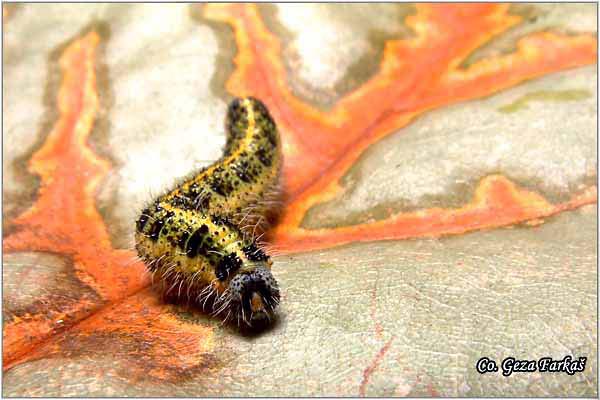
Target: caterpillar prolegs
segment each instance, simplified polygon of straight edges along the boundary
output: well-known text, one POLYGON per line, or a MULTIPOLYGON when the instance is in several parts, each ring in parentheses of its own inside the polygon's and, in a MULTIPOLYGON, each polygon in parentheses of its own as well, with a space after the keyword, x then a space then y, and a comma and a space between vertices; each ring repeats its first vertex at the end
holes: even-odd
POLYGON ((223 156, 210 166, 194 173, 173 189, 158 198, 142 211, 136 223, 136 250, 153 275, 153 280, 159 279, 165 294, 194 301, 204 307, 208 304, 214 314, 222 314, 225 320, 233 319, 251 325, 255 321, 271 319, 280 299, 278 284, 271 274, 272 261, 259 244, 257 239, 269 222, 276 198, 280 167, 282 162, 280 141, 276 126, 265 105, 257 99, 249 97, 233 99, 228 108, 225 122, 227 138, 223 156))

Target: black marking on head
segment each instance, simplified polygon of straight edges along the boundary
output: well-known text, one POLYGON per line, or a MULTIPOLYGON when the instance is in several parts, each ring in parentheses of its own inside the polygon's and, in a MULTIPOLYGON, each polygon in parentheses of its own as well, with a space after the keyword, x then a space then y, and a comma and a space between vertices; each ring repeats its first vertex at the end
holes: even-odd
POLYGON ((222 257, 217 266, 215 272, 217 278, 222 281, 226 279, 229 275, 235 272, 240 269, 242 265, 242 261, 235 253, 231 253, 223 257, 222 257))
MULTIPOLYGON (((248 317, 252 315, 251 305, 251 301, 253 294, 257 293, 261 297, 264 307, 264 312, 271 314, 278 304, 280 297, 278 285, 271 273, 266 267, 260 266, 249 272, 239 273, 233 277, 229 285, 229 289, 232 303, 232 309, 240 315, 244 315, 248 317)), ((258 319, 264 317, 264 315, 254 314, 254 318, 258 319)))

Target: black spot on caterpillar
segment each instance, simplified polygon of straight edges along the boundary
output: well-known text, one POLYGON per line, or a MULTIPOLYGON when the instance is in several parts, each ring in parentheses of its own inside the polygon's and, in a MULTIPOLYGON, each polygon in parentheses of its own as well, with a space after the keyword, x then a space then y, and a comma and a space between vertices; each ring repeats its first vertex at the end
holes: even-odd
POLYGON ((254 321, 270 319, 280 300, 279 288, 270 271, 272 262, 258 242, 259 235, 265 230, 272 218, 273 205, 277 200, 277 191, 281 159, 281 146, 276 126, 265 105, 256 98, 235 99, 229 105, 226 118, 227 138, 223 156, 212 165, 194 173, 173 189, 158 198, 142 211, 136 223, 136 250, 151 272, 161 282, 164 294, 195 301, 203 306, 210 305, 214 314, 223 313, 225 321, 232 317, 249 325, 254 321))

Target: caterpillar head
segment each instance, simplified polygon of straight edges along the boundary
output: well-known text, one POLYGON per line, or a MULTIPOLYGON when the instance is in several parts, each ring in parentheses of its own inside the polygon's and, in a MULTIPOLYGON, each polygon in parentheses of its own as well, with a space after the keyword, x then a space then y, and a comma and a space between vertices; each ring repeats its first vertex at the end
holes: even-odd
POLYGON ((270 320, 280 300, 279 288, 277 283, 268 267, 262 263, 258 263, 250 268, 245 268, 239 271, 230 281, 228 290, 229 294, 230 308, 238 320, 241 320, 250 326, 255 322, 270 320))

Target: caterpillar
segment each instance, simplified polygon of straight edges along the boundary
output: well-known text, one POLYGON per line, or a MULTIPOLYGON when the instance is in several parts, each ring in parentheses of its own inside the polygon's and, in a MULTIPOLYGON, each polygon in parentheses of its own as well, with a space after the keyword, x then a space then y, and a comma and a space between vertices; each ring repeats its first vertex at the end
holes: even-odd
POLYGON ((211 165, 192 174, 171 190, 160 196, 143 209, 135 224, 135 246, 139 256, 152 274, 153 282, 157 279, 162 283, 163 294, 173 296, 177 299, 187 298, 204 307, 208 304, 212 309, 212 315, 224 314, 224 322, 232 318, 249 326, 258 321, 270 321, 280 300, 279 287, 271 272, 272 260, 264 250, 259 240, 273 218, 278 196, 278 183, 282 161, 280 140, 276 125, 265 105, 255 97, 235 98, 228 106, 225 122, 227 136, 223 156, 211 165))

